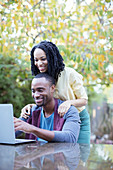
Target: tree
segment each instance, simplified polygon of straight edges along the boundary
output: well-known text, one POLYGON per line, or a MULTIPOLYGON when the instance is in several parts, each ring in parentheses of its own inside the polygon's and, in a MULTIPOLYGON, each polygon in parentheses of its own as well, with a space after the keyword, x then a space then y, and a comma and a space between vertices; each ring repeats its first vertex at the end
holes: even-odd
MULTIPOLYGON (((17 67, 18 68, 20 67, 19 62, 24 62, 21 69, 17 72, 18 74, 15 81, 22 85, 22 80, 24 83, 24 79, 29 79, 30 61, 30 57, 29 53, 33 45, 45 39, 49 40, 53 42, 58 46, 66 64, 74 68, 83 75, 85 85, 90 86, 99 84, 102 85, 104 84, 108 86, 113 82, 113 71, 110 69, 113 68, 113 37, 112 33, 113 29, 113 5, 111 0, 97 1, 99 0, 93 0, 88 3, 87 0, 80 1, 58 0, 59 1, 53 0, 13 0, 7 0, 0 3, 0 26, 0 52, 1 56, 9 56, 14 59, 18 62, 17 67)), ((1 66, 3 69, 3 60, 1 60, 1 66)))
POLYGON ((48 0, 50 1, 42 0, 31 0, 23 1, 21 0, 17 1, 15 0, 9 1, 8 0, 4 2, 0 2, 0 6, 1 10, 0 14, 1 20, 1 41, 0 39, 1 47, 1 53, 7 53, 12 56, 12 55, 18 58, 23 56, 25 60, 28 60, 29 51, 34 44, 44 39, 52 40, 54 42, 58 45, 66 63, 68 65, 75 68, 79 72, 83 74, 86 84, 87 85, 98 84, 104 84, 108 85, 113 82, 113 72, 109 72, 110 65, 112 68, 113 58, 113 38, 112 34, 113 28, 113 23, 112 19, 113 15, 113 6, 110 0, 101 1, 93 0, 88 4, 87 1, 69 1, 61 0, 63 1, 48 0), (70 8, 68 7, 70 2, 72 5, 70 8))
MULTIPOLYGON (((21 108, 26 104, 33 102, 33 100, 31 96, 30 87, 30 85, 31 81, 26 80, 27 76, 26 73, 26 69, 23 69, 25 62, 21 60, 21 62, 15 58, 13 58, 9 56, 4 56, 0 55, 0 61, 5 64, 1 64, 0 62, 0 93, 1 95, 0 99, 0 103, 12 103, 14 106, 14 112, 15 116, 19 116, 20 114, 21 108)), ((30 70, 29 73, 30 75, 30 70)), ((28 70, 27 71, 28 73, 28 70)), ((30 79, 30 76, 29 77, 30 79)))
POLYGON ((107 69, 108 69, 112 62, 113 51, 112 32, 112 18, 113 14, 110 0, 102 1, 92 1, 88 5, 86 0, 82 2, 77 6, 76 2, 68 11, 67 8, 66 3, 53 0, 49 1, 42 0, 38 1, 30 0, 21 2, 21 0, 17 1, 13 1, 1 2, 1 19, 2 17, 1 28, 2 33, 1 38, 1 52, 8 51, 12 53, 11 47, 12 48, 18 51, 21 50, 21 56, 23 51, 27 57, 28 52, 34 43, 36 43, 43 39, 47 39, 55 41, 58 44, 60 44, 60 49, 64 57, 65 62, 73 67, 79 65, 76 69, 80 72, 82 72, 88 84, 92 83, 92 82, 104 84, 109 84, 113 82, 112 75, 107 69))

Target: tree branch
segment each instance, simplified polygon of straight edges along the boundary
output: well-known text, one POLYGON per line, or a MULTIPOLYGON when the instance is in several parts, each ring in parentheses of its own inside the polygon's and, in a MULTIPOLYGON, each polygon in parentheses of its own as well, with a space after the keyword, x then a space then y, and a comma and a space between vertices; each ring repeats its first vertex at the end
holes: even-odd
POLYGON ((83 85, 86 87, 95 86, 99 85, 103 85, 110 86, 110 84, 113 84, 113 83, 95 83, 95 84, 83 85))
POLYGON ((35 8, 36 6, 41 4, 42 1, 47 1, 45 0, 40 0, 39 2, 34 5, 31 9, 35 8))
POLYGON ((96 13, 97 15, 101 25, 105 24, 104 23, 104 21, 102 17, 101 19, 99 15, 97 11, 96 13))

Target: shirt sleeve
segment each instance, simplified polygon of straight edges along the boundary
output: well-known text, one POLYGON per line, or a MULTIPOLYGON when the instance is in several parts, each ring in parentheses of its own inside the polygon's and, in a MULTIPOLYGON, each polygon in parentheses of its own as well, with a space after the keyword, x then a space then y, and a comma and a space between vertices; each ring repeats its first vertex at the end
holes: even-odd
POLYGON ((74 106, 71 106, 67 113, 64 115, 65 123, 64 123, 62 131, 54 131, 55 135, 53 140, 51 141, 58 142, 66 142, 73 143, 77 143, 78 138, 80 129, 80 121, 79 114, 77 110, 74 106))
POLYGON ((84 98, 84 99, 88 99, 88 97, 84 86, 83 85, 83 76, 77 72, 73 69, 70 74, 70 79, 69 79, 73 92, 75 95, 77 99, 84 98))

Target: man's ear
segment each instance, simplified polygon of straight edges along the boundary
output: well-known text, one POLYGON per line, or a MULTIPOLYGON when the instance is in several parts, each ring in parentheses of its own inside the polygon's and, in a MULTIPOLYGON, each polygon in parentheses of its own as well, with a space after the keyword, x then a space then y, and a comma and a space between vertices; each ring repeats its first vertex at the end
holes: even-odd
POLYGON ((54 93, 55 89, 55 85, 53 84, 51 87, 51 92, 54 93))

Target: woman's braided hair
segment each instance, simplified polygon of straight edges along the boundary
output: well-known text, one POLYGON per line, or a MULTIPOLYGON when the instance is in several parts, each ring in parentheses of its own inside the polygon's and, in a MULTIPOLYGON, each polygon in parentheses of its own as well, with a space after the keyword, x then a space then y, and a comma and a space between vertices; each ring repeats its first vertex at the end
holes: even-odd
POLYGON ((37 67, 36 65, 35 67, 34 60, 34 52, 36 48, 38 48, 42 49, 45 53, 47 58, 48 64, 48 68, 47 73, 54 78, 57 83, 57 81, 59 76, 62 70, 63 72, 65 65, 63 62, 63 59, 56 45, 51 42, 47 41, 41 41, 41 42, 33 47, 31 51, 31 67, 32 75, 36 75, 41 72, 39 70, 37 67))

